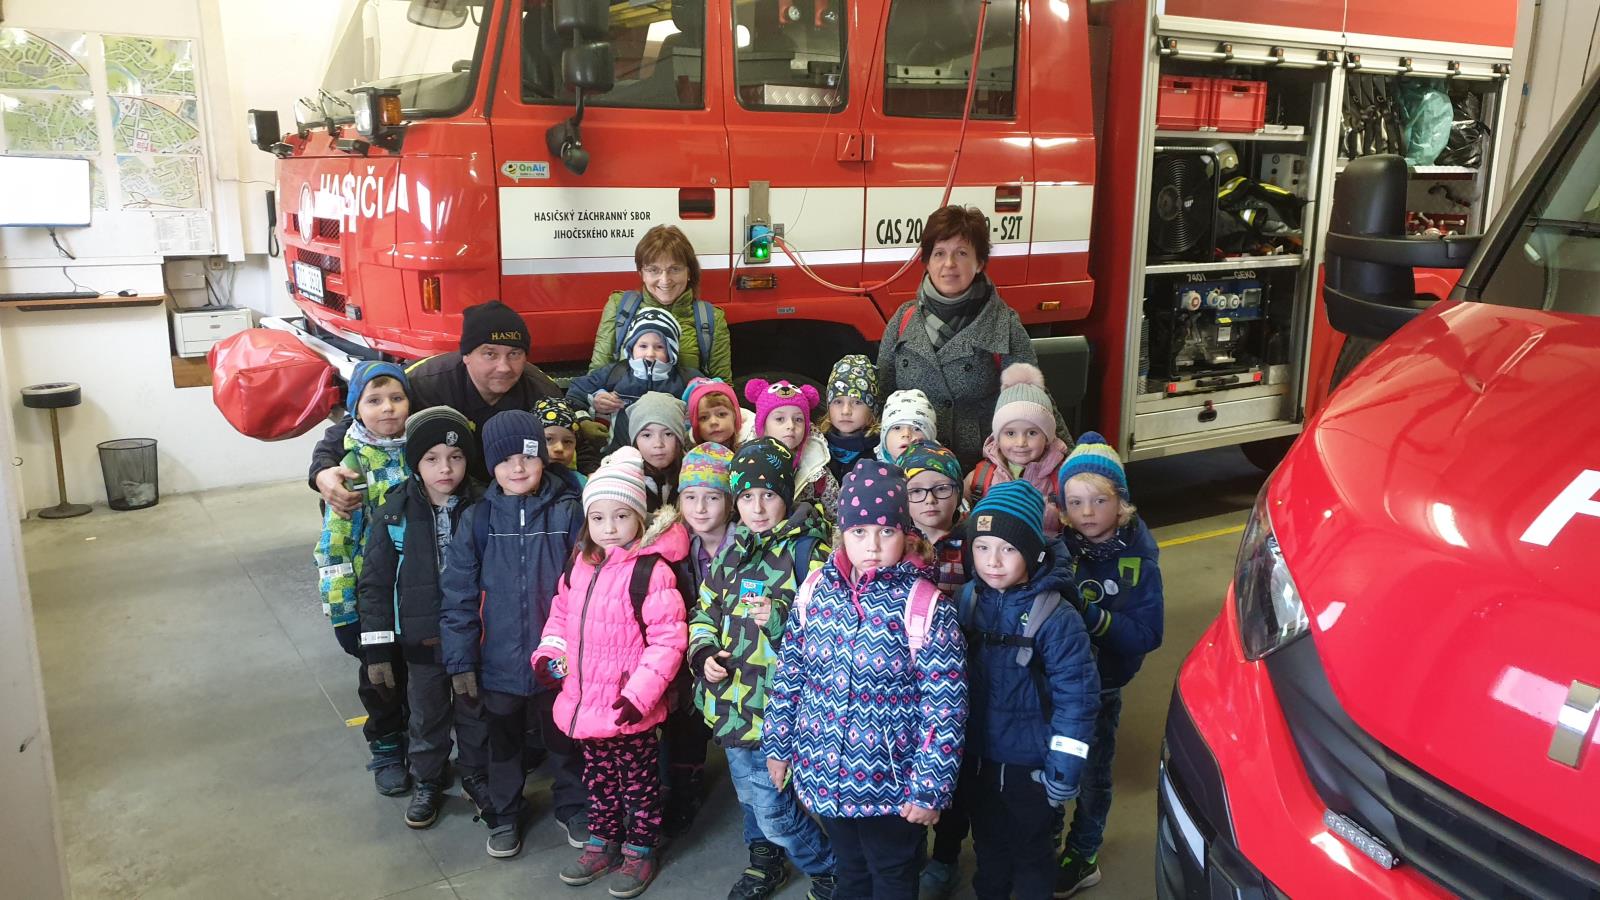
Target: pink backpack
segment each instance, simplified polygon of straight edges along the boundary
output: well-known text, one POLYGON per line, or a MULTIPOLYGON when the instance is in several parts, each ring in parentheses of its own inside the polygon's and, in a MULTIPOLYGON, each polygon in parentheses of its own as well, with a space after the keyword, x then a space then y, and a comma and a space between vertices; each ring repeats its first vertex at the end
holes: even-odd
MULTIPOLYGON (((934 608, 943 595, 928 579, 919 577, 915 582, 908 598, 904 614, 904 626, 913 660, 926 643, 934 608)), ((808 575, 797 591, 791 609, 791 614, 803 628, 805 620, 805 612, 823 572, 823 567, 819 567, 808 575)))

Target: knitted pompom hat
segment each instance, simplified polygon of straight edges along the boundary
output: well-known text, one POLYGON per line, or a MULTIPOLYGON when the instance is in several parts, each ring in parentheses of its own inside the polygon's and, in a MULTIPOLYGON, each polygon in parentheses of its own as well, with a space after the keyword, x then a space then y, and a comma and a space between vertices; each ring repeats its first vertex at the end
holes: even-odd
POLYGON ((997 399, 991 426, 992 433, 998 434, 1006 424, 1019 421, 1030 423, 1047 435, 1055 434, 1055 421, 1054 404, 1045 388, 1044 376, 1037 366, 1026 363, 1012 363, 1001 374, 1001 390, 997 399))
POLYGON ((757 436, 763 435, 767 418, 773 410, 786 406, 798 407, 801 411, 804 427, 802 443, 810 436, 812 414, 820 399, 819 392, 811 385, 795 385, 786 380, 771 382, 761 379, 752 379, 746 384, 745 397, 756 406, 755 428, 757 436))
POLYGON ((1124 468, 1117 452, 1099 432, 1088 431, 1080 435, 1074 448, 1058 472, 1058 498, 1065 506, 1065 487, 1072 477, 1084 474, 1095 474, 1106 478, 1116 489, 1123 501, 1131 498, 1124 468))
POLYGON ((615 451, 604 459, 597 470, 590 476, 582 494, 583 509, 587 512, 594 504, 603 500, 610 500, 620 502, 635 510, 641 517, 645 515, 647 506, 644 478, 644 464, 641 454, 633 447, 623 447, 615 451))

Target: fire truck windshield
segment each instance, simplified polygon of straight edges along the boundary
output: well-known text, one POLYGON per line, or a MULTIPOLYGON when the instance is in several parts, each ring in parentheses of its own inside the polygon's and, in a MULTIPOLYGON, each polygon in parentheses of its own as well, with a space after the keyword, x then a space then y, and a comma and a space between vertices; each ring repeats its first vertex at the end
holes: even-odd
MULTIPOLYGON (((351 87, 370 86, 398 89, 407 117, 453 114, 463 108, 470 97, 482 55, 481 34, 492 7, 487 0, 344 0, 350 12, 329 61, 321 87, 330 94, 343 100, 351 87)), ((330 109, 337 117, 342 111, 330 109)))

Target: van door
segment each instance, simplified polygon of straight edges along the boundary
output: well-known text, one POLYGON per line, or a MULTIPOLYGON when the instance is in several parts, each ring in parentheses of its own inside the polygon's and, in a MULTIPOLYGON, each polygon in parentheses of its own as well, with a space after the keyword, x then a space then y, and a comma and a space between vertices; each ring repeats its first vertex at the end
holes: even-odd
MULTIPOLYGON (((776 275, 776 285, 735 290, 730 322, 790 315, 851 323, 851 309, 871 311, 869 303, 828 290, 805 277, 783 251, 775 247, 766 263, 740 252, 747 242, 752 182, 769 182, 767 218, 799 258, 817 274, 835 284, 854 288, 861 280, 864 178, 859 124, 867 69, 858 63, 864 52, 851 28, 852 19, 870 17, 836 0, 731 0, 730 70, 724 95, 734 189, 734 249, 737 276, 776 275)), ((876 319, 858 329, 875 335, 876 319)))
MULTIPOLYGON (((874 62, 875 80, 864 107, 863 137, 873 156, 866 166, 865 279, 874 283, 892 275, 920 241, 922 224, 940 201, 956 148, 977 28, 979 4, 957 0, 891 0, 874 62)), ((1027 36, 1020 31, 1020 0, 994 0, 989 4, 970 119, 950 203, 977 207, 989 217, 992 247, 986 273, 1000 287, 1026 282, 1034 197, 1034 162, 1029 123, 1027 81, 1016 76, 1028 66, 1027 36)), ((885 317, 914 294, 924 270, 915 264, 886 291, 874 295, 885 317)))
POLYGON ((725 36, 722 29, 707 27, 707 0, 676 0, 646 5, 621 1, 610 4, 608 37, 615 57, 615 85, 608 93, 586 97, 580 136, 591 162, 582 176, 568 170, 547 145, 547 130, 573 115, 572 93, 563 80, 561 50, 571 44, 552 30, 551 0, 512 0, 511 26, 505 39, 490 111, 498 192, 504 300, 528 316, 532 331, 553 347, 545 358, 587 359, 601 307, 610 291, 640 288, 633 251, 649 228, 665 223, 682 229, 695 247, 702 270, 700 295, 717 302, 725 300, 732 225, 727 143, 720 92, 710 89, 725 36))

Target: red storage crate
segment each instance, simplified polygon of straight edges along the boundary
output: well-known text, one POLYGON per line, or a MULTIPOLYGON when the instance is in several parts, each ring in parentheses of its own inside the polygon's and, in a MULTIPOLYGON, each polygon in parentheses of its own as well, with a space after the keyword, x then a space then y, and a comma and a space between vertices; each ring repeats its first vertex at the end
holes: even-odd
POLYGON ((1225 79, 1217 79, 1211 87, 1211 112, 1207 124, 1220 131, 1233 132, 1253 132, 1262 128, 1265 120, 1267 88, 1266 82, 1225 79))
POLYGON ((1208 125, 1211 112, 1213 84, 1215 80, 1207 77, 1164 75, 1160 77, 1157 107, 1157 128, 1197 130, 1208 125))

